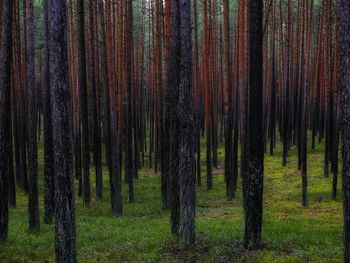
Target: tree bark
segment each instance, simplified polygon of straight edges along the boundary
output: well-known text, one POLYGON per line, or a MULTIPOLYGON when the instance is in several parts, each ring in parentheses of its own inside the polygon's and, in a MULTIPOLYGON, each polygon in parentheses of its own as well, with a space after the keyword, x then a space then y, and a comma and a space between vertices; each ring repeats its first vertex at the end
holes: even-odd
POLYGON ((339 21, 340 67, 340 76, 341 98, 341 104, 342 144, 342 158, 343 166, 342 171, 343 203, 344 231, 343 235, 344 239, 344 263, 350 263, 350 45, 349 47, 350 39, 350 2, 346 0, 337 0, 337 6, 339 21))
MULTIPOLYGON (((126 178, 129 188, 129 202, 134 203, 133 181, 134 175, 134 170, 133 137, 133 132, 132 109, 132 94, 133 84, 132 80, 133 66, 133 27, 132 20, 133 16, 132 1, 128 0, 126 2, 126 37, 126 76, 126 102, 125 135, 125 166, 126 178)), ((155 163, 157 160, 155 157, 155 163)))
POLYGON ((233 123, 232 116, 233 111, 232 90, 232 73, 230 49, 230 30, 229 7, 229 0, 224 0, 223 3, 223 42, 223 66, 224 70, 223 75, 224 87, 226 95, 225 97, 227 101, 225 103, 225 169, 226 191, 226 197, 228 201, 233 200, 234 190, 234 184, 233 159, 232 157, 233 153, 233 137, 232 133, 233 129, 232 124, 233 123))
POLYGON ((11 80, 11 69, 12 47, 12 11, 13 5, 12 0, 4 0, 1 7, 2 9, 0 46, 0 201, 0 241, 6 240, 8 235, 8 221, 9 217, 8 200, 8 183, 6 161, 7 163, 8 145, 9 135, 7 127, 11 124, 9 122, 10 102, 11 80))
POLYGON ((49 35, 48 6, 48 0, 44 0, 44 18, 45 40, 45 50, 44 83, 45 87, 44 94, 44 167, 44 203, 45 211, 44 222, 51 225, 54 214, 54 165, 53 161, 54 155, 53 148, 52 111, 51 98, 50 75, 50 70, 49 66, 50 62, 49 52, 49 35))
POLYGON ((48 0, 49 41, 50 75, 51 96, 52 100, 53 140, 54 151, 55 195, 55 261, 58 262, 76 262, 76 244, 75 215, 74 192, 73 157, 72 152, 72 134, 71 121, 72 115, 70 103, 70 92, 68 82, 68 68, 67 37, 66 8, 66 2, 58 0, 48 0))
POLYGON ((263 88, 263 44, 263 0, 251 0, 248 7, 249 21, 249 84, 248 107, 248 162, 247 173, 242 175, 243 183, 244 210, 245 214, 245 226, 244 243, 247 248, 252 249, 256 249, 259 245, 261 240, 263 205, 263 168, 264 154, 263 121, 263 98, 262 94, 263 88))
POLYGON ((181 38, 180 25, 180 4, 178 0, 171 0, 171 40, 170 38, 171 53, 169 61, 170 65, 165 85, 168 91, 165 98, 165 104, 169 106, 169 114, 170 132, 169 136, 170 140, 169 174, 170 186, 170 199, 171 219, 172 233, 178 235, 179 227, 180 213, 179 178, 179 157, 180 129, 178 116, 176 111, 179 95, 179 88, 180 78, 178 74, 181 69, 180 65, 181 49, 180 36, 181 38))
POLYGON ((195 129, 194 124, 193 98, 192 95, 192 38, 191 15, 191 0, 180 0, 180 11, 181 53, 181 57, 180 61, 181 65, 181 79, 179 87, 179 99, 177 109, 177 113, 179 121, 180 132, 179 151, 179 186, 180 208, 179 231, 179 237, 187 243, 193 244, 195 240, 195 167, 194 144, 195 129))
POLYGON ((114 44, 112 30, 112 24, 111 17, 112 11, 111 0, 106 0, 106 33, 107 39, 106 43, 107 51, 107 63, 108 81, 108 85, 110 108, 109 107, 110 115, 110 122, 111 150, 111 157, 112 169, 110 173, 110 194, 112 213, 115 215, 121 216, 123 211, 121 189, 122 182, 120 172, 120 168, 119 147, 117 119, 116 104, 116 97, 114 83, 114 79, 115 77, 113 67, 114 65, 112 56, 114 51, 114 44))
POLYGON ((34 33, 35 29, 34 24, 34 19, 33 0, 26 0, 26 18, 25 16, 26 26, 27 70, 26 82, 27 80, 28 98, 28 153, 29 175, 28 181, 29 189, 28 207, 29 217, 29 230, 35 232, 39 231, 40 227, 39 214, 38 183, 38 179, 37 168, 38 164, 37 141, 37 102, 38 94, 35 79, 35 52, 34 33))
POLYGON ((77 35, 78 43, 78 62, 79 68, 78 75, 78 79, 80 94, 80 108, 81 120, 82 152, 82 157, 83 179, 83 201, 85 205, 89 205, 91 201, 90 171, 89 170, 90 163, 89 140, 89 122, 88 113, 87 90, 86 58, 85 37, 84 0, 78 0, 77 3, 78 37, 77 35))

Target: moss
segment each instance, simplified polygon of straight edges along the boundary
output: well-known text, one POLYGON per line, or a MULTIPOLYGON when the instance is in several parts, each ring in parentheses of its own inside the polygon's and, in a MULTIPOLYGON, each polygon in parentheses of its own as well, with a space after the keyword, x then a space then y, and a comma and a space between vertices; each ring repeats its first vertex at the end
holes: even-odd
MULTIPOLYGON (((187 247, 175 240, 170 233, 169 213, 161 209, 160 177, 147 167, 140 171, 140 179, 135 181, 135 204, 128 204, 125 197, 124 204, 125 217, 113 217, 110 212, 108 175, 104 165, 103 184, 103 198, 101 202, 94 200, 89 208, 83 207, 81 198, 76 197, 78 262, 117 262, 121 261, 142 262, 174 262, 178 261, 219 262, 342 262, 342 208, 340 191, 338 201, 331 200, 331 178, 323 179, 323 145, 319 145, 315 151, 310 150, 308 155, 309 183, 309 208, 301 207, 301 177, 296 168, 296 148, 291 148, 288 166, 282 168, 281 146, 277 145, 274 157, 266 155, 265 162, 263 243, 261 249, 256 251, 246 251, 240 243, 243 232, 243 216, 240 180, 236 198, 231 202, 225 201, 225 188, 222 168, 214 171, 214 188, 207 193, 205 183, 197 190, 197 213, 196 228, 197 240, 196 245, 187 247)), ((17 188, 18 207, 10 210, 9 241, 0 245, 0 262, 54 262, 54 225, 42 225, 40 233, 34 236, 28 232, 27 197, 17 188)), ((43 147, 41 142, 39 147, 39 191, 43 193, 43 147)), ((205 147, 203 147, 202 177, 205 178, 205 147)), ((43 218, 43 195, 40 195, 40 213, 43 218)), ((223 164, 223 154, 219 154, 219 165, 223 164)), ((91 169, 91 178, 94 179, 94 169, 91 169)), ((222 144, 218 152, 224 153, 222 144)), ((124 195, 126 198, 126 186, 124 186, 124 195)), ((93 195, 96 189, 92 189, 93 195)))

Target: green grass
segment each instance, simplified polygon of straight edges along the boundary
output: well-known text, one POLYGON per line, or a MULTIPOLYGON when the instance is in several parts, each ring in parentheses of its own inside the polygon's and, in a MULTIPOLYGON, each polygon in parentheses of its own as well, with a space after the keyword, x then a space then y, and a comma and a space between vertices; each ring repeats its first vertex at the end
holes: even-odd
MULTIPOLYGON (((254 251, 247 251, 242 247, 243 219, 241 184, 239 179, 239 190, 236 198, 231 202, 225 201, 225 188, 222 169, 214 169, 214 188, 207 193, 205 184, 198 188, 197 195, 196 226, 197 241, 194 246, 187 247, 175 240, 170 233, 169 212, 161 210, 160 185, 160 177, 147 167, 140 171, 140 179, 135 182, 135 204, 127 204, 126 186, 124 184, 124 217, 115 217, 111 215, 109 201, 108 176, 104 166, 104 182, 103 201, 98 203, 94 198, 90 207, 84 207, 80 198, 76 197, 77 249, 79 262, 174 262, 178 261, 205 262, 342 262, 342 206, 340 197, 335 201, 331 200, 331 178, 323 179, 323 146, 319 145, 315 151, 310 151, 308 156, 309 182, 309 208, 301 207, 301 179, 296 167, 296 149, 291 149, 288 167, 281 168, 281 146, 277 145, 274 158, 266 154, 265 160, 263 241, 261 249, 254 251)), ((27 198, 18 188, 17 208, 10 210, 9 241, 0 245, 0 262, 54 262, 54 226, 42 224, 40 233, 36 235, 28 233, 27 198)), ((39 150, 40 192, 40 206, 41 222, 43 222, 43 167, 42 162, 43 148, 41 143, 39 150)), ((219 148, 219 167, 223 166, 224 150, 219 148)), ((205 182, 205 159, 202 163, 203 182, 205 182)), ((94 169, 91 169, 92 186, 94 184, 94 169)))

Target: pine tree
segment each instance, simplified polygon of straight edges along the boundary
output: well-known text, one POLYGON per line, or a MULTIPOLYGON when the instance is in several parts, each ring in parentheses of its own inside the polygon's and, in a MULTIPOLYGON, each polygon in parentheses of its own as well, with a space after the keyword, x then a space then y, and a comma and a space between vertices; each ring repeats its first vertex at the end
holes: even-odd
POLYGON ((67 33, 66 2, 58 0, 48 0, 49 41, 50 59, 50 80, 52 104, 53 136, 55 180, 54 179, 55 191, 55 231, 56 235, 55 242, 55 262, 67 262, 71 263, 76 262, 76 241, 75 218, 74 189, 73 161, 72 148, 72 132, 71 125, 72 115, 70 101, 70 92, 68 82, 68 56, 67 33))
POLYGON ((343 166, 342 171, 343 193, 343 204, 344 226, 344 262, 350 262, 350 77, 350 48, 349 44, 350 34, 350 2, 346 0, 337 0, 337 5, 339 25, 340 72, 341 101, 342 143, 342 159, 343 166))
POLYGON ((8 131, 9 121, 10 103, 11 81, 11 68, 12 46, 12 16, 13 0, 4 0, 0 8, 2 11, 1 17, 0 46, 0 242, 7 239, 8 233, 8 221, 9 217, 8 200, 8 189, 7 166, 6 167, 7 160, 9 135, 8 131))
POLYGON ((26 24, 26 28, 27 68, 26 80, 28 92, 28 115, 29 119, 28 124, 28 153, 29 179, 28 177, 29 187, 28 212, 29 212, 29 230, 35 232, 39 231, 40 226, 39 217, 38 181, 38 173, 37 168, 38 164, 37 141, 37 99, 38 97, 35 76, 35 65, 34 26, 34 21, 33 0, 26 0, 26 14, 25 18, 26 24))
POLYGON ((261 239, 263 208, 262 200, 263 194, 263 168, 264 154, 263 121, 263 102, 262 98, 263 82, 263 73, 262 75, 263 66, 263 0, 251 0, 248 5, 249 23, 249 84, 248 107, 248 122, 247 139, 248 146, 247 173, 242 175, 245 219, 245 226, 244 243, 247 248, 254 249, 259 246, 261 239))

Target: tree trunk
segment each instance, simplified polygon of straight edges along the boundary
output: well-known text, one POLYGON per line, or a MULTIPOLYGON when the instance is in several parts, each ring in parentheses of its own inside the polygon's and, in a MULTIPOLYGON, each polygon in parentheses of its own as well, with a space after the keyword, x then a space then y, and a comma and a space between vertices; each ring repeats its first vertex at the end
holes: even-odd
POLYGON ((342 158, 343 166, 342 170, 343 202, 344 230, 344 263, 350 263, 350 49, 349 45, 350 37, 350 2, 346 0, 338 0, 337 4, 339 20, 339 31, 340 61, 340 76, 341 98, 341 106, 342 140, 342 158))
POLYGON ((120 172, 119 144, 118 135, 117 117, 116 106, 116 96, 115 92, 114 81, 115 77, 113 69, 114 64, 113 61, 114 43, 112 31, 112 24, 111 17, 112 11, 111 0, 106 0, 106 30, 107 42, 106 40, 107 56, 108 85, 110 107, 109 109, 110 113, 110 117, 111 155, 111 167, 112 169, 110 173, 110 194, 112 213, 115 215, 121 216, 123 211, 121 189, 122 182, 120 172))
POLYGON ((171 80, 171 69, 172 65, 171 61, 172 57, 171 36, 171 0, 165 0, 164 5, 164 70, 164 95, 163 114, 164 118, 163 135, 164 137, 162 149, 163 150, 162 161, 162 189, 161 187, 162 195, 162 199, 163 209, 168 209, 170 205, 170 195, 169 190, 170 176, 169 178, 171 172, 169 171, 170 165, 170 139, 171 129, 170 131, 171 119, 170 105, 171 99, 171 89, 172 87, 170 82, 171 80))
POLYGON ((229 4, 229 0, 223 0, 223 41, 223 56, 224 76, 223 74, 224 87, 226 94, 225 98, 227 99, 225 106, 225 168, 226 192, 226 197, 229 202, 233 199, 234 191, 234 185, 233 160, 232 156, 233 152, 233 145, 232 138, 233 140, 232 130, 233 132, 232 123, 233 123, 232 116, 233 111, 232 90, 232 70, 231 66, 230 43, 230 33, 229 4))
POLYGON ((37 165, 38 167, 37 151, 37 89, 35 79, 35 60, 34 25, 33 0, 26 0, 26 15, 25 19, 26 23, 27 70, 27 75, 26 77, 28 93, 28 153, 29 175, 28 181, 29 189, 28 209, 29 215, 29 230, 35 232, 39 231, 40 226, 39 217, 38 183, 37 165))
POLYGON ((180 78, 178 73, 181 69, 180 65, 181 49, 181 45, 180 41, 181 37, 180 26, 180 4, 178 0, 171 0, 171 28, 170 30, 171 34, 170 45, 172 50, 169 61, 170 65, 166 81, 168 92, 168 96, 165 97, 165 104, 169 106, 169 114, 170 132, 169 136, 170 146, 169 169, 170 193, 171 223, 172 233, 178 235, 179 231, 180 212, 179 179, 179 154, 180 132, 179 119, 176 111, 179 95, 179 88, 180 78))
MULTIPOLYGON (((125 166, 126 178, 129 188, 129 202, 132 203, 134 202, 133 184, 134 172, 133 136, 132 107, 132 91, 133 85, 132 81, 133 65, 133 41, 132 6, 132 0, 127 0, 126 3, 126 37, 125 35, 126 41, 126 79, 126 102, 125 135, 125 166)), ((155 157, 155 163, 157 160, 155 157)))
POLYGON ((195 133, 192 88, 192 40, 191 13, 191 0, 180 0, 180 11, 181 53, 181 57, 180 61, 181 65, 181 79, 179 87, 179 99, 177 109, 177 113, 179 121, 180 132, 179 151, 179 186, 180 208, 179 231, 179 237, 187 243, 193 244, 195 240, 195 167, 194 144, 194 137, 195 133))
POLYGON ((54 166, 53 162, 54 154, 53 150, 52 119, 51 98, 50 75, 50 70, 49 65, 50 61, 49 52, 50 54, 49 45, 49 35, 48 6, 48 0, 44 0, 44 17, 45 39, 45 55, 44 78, 44 83, 45 87, 44 94, 44 167, 44 203, 45 211, 44 222, 48 224, 52 223, 52 219, 54 215, 54 166))
POLYGON ((210 74, 210 70, 209 66, 210 60, 209 58, 210 54, 210 42, 208 18, 208 0, 203 0, 203 17, 204 15, 203 22, 203 76, 204 80, 205 100, 205 118, 206 126, 205 124, 206 136, 206 156, 207 178, 207 190, 212 189, 212 127, 211 129, 212 123, 212 110, 211 95, 210 74))
MULTIPOLYGON (((9 205, 12 207, 16 207, 16 190, 15 179, 13 161, 13 118, 14 112, 13 108, 14 108, 13 96, 11 90, 10 92, 10 101, 11 105, 9 113, 9 119, 8 123, 9 123, 8 130, 9 128, 8 153, 8 160, 7 167, 8 179, 8 183, 9 205)), ((14 77, 12 77, 12 82, 10 83, 14 83, 14 77)), ((11 72, 12 76, 13 76, 13 71, 11 72)))
POLYGON ((98 88, 98 83, 96 78, 96 74, 98 74, 98 65, 96 61, 98 55, 96 41, 97 43, 98 36, 95 30, 95 12, 96 2, 89 0, 89 24, 90 54, 90 61, 89 74, 91 86, 92 98, 93 124, 93 151, 96 180, 96 196, 98 200, 102 200, 102 174, 101 151, 101 137, 100 122, 99 107, 98 88))
POLYGON ((1 7, 2 11, 1 23, 0 50, 0 201, 0 242, 7 239, 8 233, 8 221, 9 217, 8 200, 8 186, 7 169, 6 164, 7 160, 9 135, 7 127, 11 124, 9 122, 10 102, 11 80, 11 68, 12 46, 12 11, 13 5, 12 0, 4 0, 1 7))
POLYGON ((248 7, 249 21, 249 84, 248 107, 248 161, 247 174, 242 175, 243 183, 244 208, 245 216, 245 229, 244 242, 246 247, 250 249, 255 249, 260 245, 261 238, 263 207, 263 188, 264 150, 263 119, 263 76, 262 72, 263 68, 263 4, 263 0, 251 0, 248 7))
POLYGON ((85 205, 89 205, 91 201, 90 171, 89 170, 90 159, 89 144, 89 127, 88 110, 87 93, 86 58, 85 39, 84 0, 78 0, 77 5, 77 11, 78 37, 77 35, 78 43, 78 61, 79 69, 78 74, 79 81, 78 79, 80 94, 80 106, 81 120, 82 150, 82 157, 83 179, 83 201, 85 205))
POLYGON ((68 70, 67 35, 66 12, 66 5, 65 1, 55 0, 48 0, 49 41, 50 59, 50 79, 52 106, 54 160, 55 178, 54 182, 55 188, 55 231, 56 235, 55 242, 55 262, 76 262, 76 241, 75 218, 74 189, 73 161, 72 150, 72 136, 71 121, 72 115, 70 101, 70 92, 68 84, 68 70))

